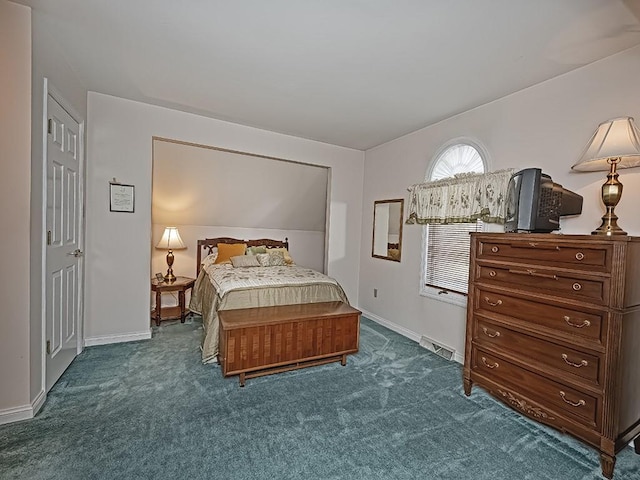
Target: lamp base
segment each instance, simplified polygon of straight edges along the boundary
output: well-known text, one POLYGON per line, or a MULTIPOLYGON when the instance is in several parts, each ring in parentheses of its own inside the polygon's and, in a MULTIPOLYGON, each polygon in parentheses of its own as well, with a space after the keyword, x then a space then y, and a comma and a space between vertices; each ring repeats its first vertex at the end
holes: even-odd
POLYGON ((618 181, 617 165, 621 159, 620 157, 614 157, 607 160, 610 165, 610 170, 607 176, 607 180, 602 186, 601 190, 603 202, 606 208, 606 212, 602 219, 602 224, 591 234, 598 235, 608 236, 621 235, 628 235, 617 224, 618 217, 614 212, 614 208, 620 201, 623 189, 622 183, 618 181))
POLYGON ((627 235, 627 232, 623 231, 617 224, 618 217, 614 213, 612 208, 611 211, 606 213, 602 218, 602 223, 597 229, 592 232, 592 235, 612 236, 623 235, 627 235))
POLYGON ((172 266, 174 262, 174 256, 172 250, 169 250, 166 259, 168 267, 168 269, 167 273, 164 277, 165 281, 166 282, 170 283, 175 282, 176 278, 174 274, 173 273, 172 266))

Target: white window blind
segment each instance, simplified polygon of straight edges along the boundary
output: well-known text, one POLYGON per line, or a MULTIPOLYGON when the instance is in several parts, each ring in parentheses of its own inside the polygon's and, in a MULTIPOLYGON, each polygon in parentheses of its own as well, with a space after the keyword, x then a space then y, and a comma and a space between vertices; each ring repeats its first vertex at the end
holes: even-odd
POLYGON ((426 285, 448 291, 466 294, 468 289, 469 258, 470 242, 470 232, 482 231, 482 221, 474 223, 448 224, 427 224, 426 269, 426 285))

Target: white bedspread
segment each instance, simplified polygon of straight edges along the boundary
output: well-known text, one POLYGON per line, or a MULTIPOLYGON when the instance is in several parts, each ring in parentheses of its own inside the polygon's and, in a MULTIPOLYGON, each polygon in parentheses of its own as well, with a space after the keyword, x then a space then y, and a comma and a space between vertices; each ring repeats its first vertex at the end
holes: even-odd
POLYGON ((338 285, 336 280, 312 269, 301 267, 294 265, 289 266, 255 267, 236 268, 229 264, 215 264, 204 267, 219 297, 224 297, 229 291, 255 288, 303 285, 322 283, 338 285))

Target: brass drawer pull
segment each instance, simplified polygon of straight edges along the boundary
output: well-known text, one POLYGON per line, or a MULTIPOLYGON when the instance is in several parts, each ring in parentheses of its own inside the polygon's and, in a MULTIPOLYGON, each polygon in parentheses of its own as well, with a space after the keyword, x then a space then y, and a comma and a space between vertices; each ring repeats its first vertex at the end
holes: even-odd
POLYGON ((493 253, 497 253, 499 251, 499 247, 495 246, 494 245, 491 249, 492 254, 493 253))
POLYGON ((495 277, 497 275, 495 271, 493 270, 492 269, 489 273, 490 278, 491 277, 495 277))
POLYGON ((499 333, 501 332, 496 330, 495 333, 489 333, 488 329, 485 327, 482 328, 484 334, 491 338, 493 338, 500 337, 501 333, 499 333))
POLYGON ((564 317, 563 317, 566 323, 571 326, 577 328, 589 327, 592 323, 590 321, 585 319, 581 324, 578 324, 571 322, 571 317, 565 315, 564 317))
POLYGON ((484 297, 485 302, 489 305, 494 307, 497 306, 502 305, 502 303, 503 303, 501 299, 499 299, 495 302, 493 302, 488 298, 490 297, 484 297))
POLYGON ((509 244, 513 248, 532 248, 540 250, 548 250, 559 251, 560 247, 556 245, 552 245, 544 243, 541 244, 537 242, 516 242, 509 244))
POLYGON ((574 291, 580 291, 582 289, 582 285, 579 283, 577 282, 573 284, 572 287, 574 291))
POLYGON ((587 403, 582 399, 581 399, 577 402, 573 402, 567 399, 564 391, 560 391, 559 393, 563 401, 568 404, 574 407, 578 407, 583 406, 587 403))
POLYGON ((538 273, 537 271, 532 269, 520 270, 511 270, 510 268, 509 273, 511 273, 521 275, 534 276, 532 277, 546 278, 550 279, 557 280, 557 276, 553 274, 538 273))
POLYGON ((491 369, 498 367, 499 367, 499 364, 496 362, 492 364, 488 363, 487 359, 484 356, 480 359, 482 359, 483 364, 487 367, 491 369))
POLYGON ((583 260, 585 256, 582 252, 579 252, 575 254, 575 258, 579 261, 583 260))
POLYGON ((567 355, 563 353, 561 356, 565 363, 576 368, 586 367, 589 363, 587 361, 583 359, 579 364, 574 363, 569 360, 567 355))

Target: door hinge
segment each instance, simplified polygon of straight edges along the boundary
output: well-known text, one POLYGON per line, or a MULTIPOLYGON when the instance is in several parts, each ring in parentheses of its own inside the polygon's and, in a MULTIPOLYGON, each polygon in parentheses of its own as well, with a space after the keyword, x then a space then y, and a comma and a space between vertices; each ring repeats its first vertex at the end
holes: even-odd
POLYGON ((51 353, 51 344, 50 340, 47 340, 46 343, 46 352, 49 356, 51 353))
POLYGON ((47 233, 47 245, 51 245, 52 239, 52 234, 51 230, 48 230, 47 233))
POLYGON ((52 134, 52 119, 48 119, 48 127, 47 125, 48 134, 52 134))

